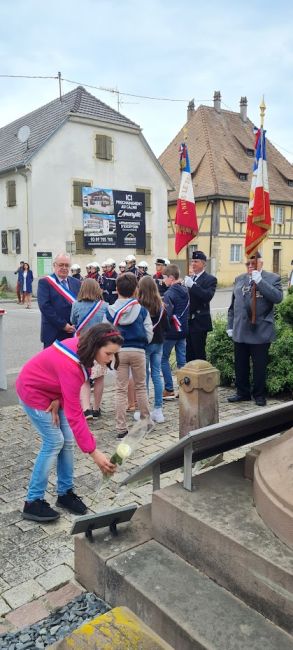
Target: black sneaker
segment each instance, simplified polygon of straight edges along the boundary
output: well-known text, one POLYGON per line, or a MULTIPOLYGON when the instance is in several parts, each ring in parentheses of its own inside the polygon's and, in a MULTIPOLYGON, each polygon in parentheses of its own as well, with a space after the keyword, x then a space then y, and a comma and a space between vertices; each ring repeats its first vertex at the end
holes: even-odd
POLYGON ((128 430, 127 430, 123 432, 118 432, 116 437, 118 440, 122 439, 128 434, 128 430))
POLYGON ((49 504, 43 499, 37 499, 30 502, 26 501, 23 509, 22 518, 25 519, 41 522, 48 522, 57 520, 61 516, 58 512, 51 508, 49 504))
POLYGON ((93 411, 90 409, 88 409, 84 411, 84 415, 87 420, 93 418, 93 411))
POLYGON ((63 496, 59 495, 57 500, 56 505, 66 509, 75 514, 81 515, 85 514, 87 510, 87 506, 83 502, 80 497, 75 494, 72 489, 69 489, 66 494, 62 495, 63 496))
POLYGON ((93 409, 92 414, 93 418, 97 418, 101 417, 101 410, 100 408, 98 409, 93 409))

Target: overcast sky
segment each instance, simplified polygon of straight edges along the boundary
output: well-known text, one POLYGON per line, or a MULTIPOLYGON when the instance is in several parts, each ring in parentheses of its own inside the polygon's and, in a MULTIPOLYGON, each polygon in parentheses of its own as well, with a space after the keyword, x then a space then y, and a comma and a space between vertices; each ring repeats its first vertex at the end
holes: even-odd
MULTIPOLYGON (((293 4, 291 0, 249 0, 239 3, 226 0, 145 0, 52 0, 45 2, 38 0, 0 0, 0 75, 56 75, 59 70, 64 78, 86 84, 116 89, 123 93, 185 100, 180 102, 154 101, 121 95, 121 112, 139 124, 156 155, 161 153, 185 122, 188 101, 194 97, 196 107, 201 103, 211 105, 214 90, 221 90, 223 107, 238 111, 240 97, 246 95, 248 99, 248 116, 259 125, 259 106, 263 93, 267 107, 265 122, 268 137, 292 163, 293 157, 292 106, 293 102, 292 70, 293 66, 293 4)), ((0 106, 0 127, 59 96, 57 80, 7 79, 0 76, 1 99, 0 106)), ((111 93, 87 89, 107 104, 117 108, 117 96, 111 93)), ((64 93, 75 88, 74 84, 63 82, 62 87, 64 93)))

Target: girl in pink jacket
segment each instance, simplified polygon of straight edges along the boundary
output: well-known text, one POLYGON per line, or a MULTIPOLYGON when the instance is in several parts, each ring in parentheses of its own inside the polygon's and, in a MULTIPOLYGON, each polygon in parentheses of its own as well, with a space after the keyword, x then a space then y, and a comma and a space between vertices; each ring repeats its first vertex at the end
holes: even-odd
POLYGON ((59 518, 59 513, 51 508, 44 498, 50 472, 55 462, 57 462, 57 505, 63 507, 76 514, 83 515, 86 511, 86 506, 73 491, 73 455, 74 437, 81 450, 91 456, 103 473, 110 474, 115 471, 115 467, 102 452, 96 449, 96 441, 88 426, 81 407, 80 398, 81 387, 88 378, 89 372, 95 361, 103 367, 108 366, 115 359, 115 369, 119 364, 118 353, 123 340, 119 332, 114 326, 107 323, 95 325, 77 337, 55 342, 35 356, 24 365, 16 381, 16 390, 23 408, 42 439, 42 446, 35 463, 23 512, 23 518, 43 522, 52 521, 59 518))

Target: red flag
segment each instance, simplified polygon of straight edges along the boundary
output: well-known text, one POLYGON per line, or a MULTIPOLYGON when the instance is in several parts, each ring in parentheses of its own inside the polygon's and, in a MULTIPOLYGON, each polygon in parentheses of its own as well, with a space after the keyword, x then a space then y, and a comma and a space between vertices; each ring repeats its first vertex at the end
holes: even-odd
POLYGON ((267 235, 271 227, 270 203, 268 181, 266 154, 266 146, 265 131, 261 127, 256 134, 255 152, 256 150, 250 195, 249 208, 248 212, 245 245, 245 252, 247 256, 253 255, 267 235))
POLYGON ((183 143, 180 148, 180 157, 181 179, 179 192, 179 196, 177 202, 176 217, 175 222, 176 226, 175 245, 175 251, 177 255, 198 233, 198 228, 195 203, 194 198, 187 145, 183 143))

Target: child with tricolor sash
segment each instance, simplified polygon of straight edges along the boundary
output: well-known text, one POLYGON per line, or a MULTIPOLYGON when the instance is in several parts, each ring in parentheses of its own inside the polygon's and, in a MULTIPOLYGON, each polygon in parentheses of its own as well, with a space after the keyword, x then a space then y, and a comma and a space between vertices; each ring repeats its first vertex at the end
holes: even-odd
MULTIPOLYGON (((86 330, 93 325, 102 322, 106 311, 106 304, 102 298, 102 291, 96 280, 92 278, 84 279, 79 292, 76 301, 72 306, 71 313, 71 322, 75 327, 77 337, 82 332, 86 330)), ((86 419, 97 418, 101 415, 100 405, 102 397, 104 385, 104 376, 107 371, 106 366, 102 367, 95 362, 94 366, 91 371, 91 378, 94 382, 94 408, 91 407, 91 389, 89 379, 83 384, 81 391, 81 402, 86 419)))
MULTIPOLYGON (((169 321, 166 309, 159 292, 158 287, 154 279, 150 276, 145 275, 139 280, 138 289, 138 300, 149 312, 151 317, 153 330, 153 336, 152 340, 146 347, 146 373, 147 389, 149 392, 149 375, 151 374, 154 387, 154 409, 151 413, 151 418, 154 422, 163 423, 165 419, 162 411, 163 403, 163 384, 161 376, 161 365, 163 350, 163 344, 166 333, 170 328, 169 321)), ((134 419, 137 419, 137 413, 134 413, 134 419)))
POLYGON ((107 367, 115 360, 115 369, 119 363, 118 353, 123 340, 118 329, 109 324, 103 323, 93 326, 78 337, 61 341, 56 341, 27 362, 22 369, 16 381, 16 390, 23 408, 42 440, 42 445, 34 466, 23 511, 23 518, 41 522, 55 521, 60 515, 44 499, 51 469, 57 464, 57 505, 79 515, 83 515, 87 510, 86 506, 73 490, 74 461, 73 456, 74 438, 82 451, 90 455, 103 474, 112 474, 115 470, 115 465, 100 451, 96 447, 96 441, 85 420, 80 401, 80 391, 95 361, 102 366, 107 367))
POLYGON ((166 307, 171 327, 166 334, 166 339, 163 346, 162 369, 165 386, 162 399, 166 400, 175 399, 172 374, 170 364, 170 356, 174 347, 175 349, 177 368, 183 367, 186 362, 186 339, 187 333, 190 301, 188 289, 182 285, 180 278, 179 267, 174 264, 166 265, 164 279, 167 289, 163 297, 163 301, 166 307))
POLYGON ((146 384, 146 371, 145 348, 152 339, 153 335, 153 328, 150 315, 146 308, 140 305, 136 297, 137 291, 137 280, 135 274, 127 272, 117 278, 117 288, 118 298, 114 304, 107 307, 106 319, 121 331, 123 342, 119 357, 119 366, 117 370, 116 385, 116 422, 118 439, 124 438, 128 434, 126 416, 129 373, 130 369, 134 381, 137 403, 141 418, 146 418, 150 415, 146 384))

